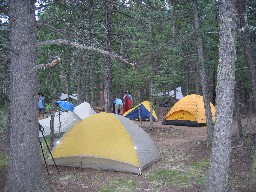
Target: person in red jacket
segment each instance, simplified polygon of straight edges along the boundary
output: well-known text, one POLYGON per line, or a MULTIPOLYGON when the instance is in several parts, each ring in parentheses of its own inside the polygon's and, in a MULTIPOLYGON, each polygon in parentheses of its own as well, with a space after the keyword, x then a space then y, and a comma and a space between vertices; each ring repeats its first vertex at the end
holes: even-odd
POLYGON ((124 96, 123 97, 123 103, 124 101, 123 110, 123 114, 130 109, 130 107, 132 104, 132 98, 131 94, 127 91, 126 91, 124 96))

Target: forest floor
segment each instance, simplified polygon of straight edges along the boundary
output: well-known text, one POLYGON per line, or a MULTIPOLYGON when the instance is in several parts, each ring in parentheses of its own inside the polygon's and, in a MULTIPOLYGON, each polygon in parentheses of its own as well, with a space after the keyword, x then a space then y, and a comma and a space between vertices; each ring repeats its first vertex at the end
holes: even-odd
MULTIPOLYGON (((207 180, 207 172, 210 160, 210 148, 205 141, 207 132, 205 127, 193 127, 162 125, 160 120, 154 123, 154 128, 149 131, 149 122, 142 122, 134 121, 148 133, 155 142, 160 152, 161 159, 142 171, 143 174, 141 176, 134 174, 99 170, 63 167, 59 167, 60 175, 54 166, 49 167, 49 175, 43 166, 43 172, 51 187, 54 192, 109 192, 139 192, 143 191, 154 192, 196 192, 203 191, 207 180)), ((256 188, 256 156, 255 152, 256 138, 256 118, 244 119, 244 138, 239 140, 236 135, 236 124, 233 125, 232 150, 230 163, 229 184, 228 192, 253 192, 256 188)), ((8 148, 5 134, 0 132, 0 162, 4 159, 8 151, 8 148)), ((0 191, 3 189, 6 177, 7 167, 0 163, 0 187, 0 191)))

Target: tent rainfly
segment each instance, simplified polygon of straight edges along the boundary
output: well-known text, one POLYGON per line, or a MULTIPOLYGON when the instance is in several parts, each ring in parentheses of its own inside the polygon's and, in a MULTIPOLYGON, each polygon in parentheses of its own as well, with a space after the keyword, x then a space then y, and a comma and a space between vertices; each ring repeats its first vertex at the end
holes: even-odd
MULTIPOLYGON (((170 110, 165 117, 162 123, 162 124, 171 125, 192 126, 190 127, 198 126, 202 126, 206 125, 206 118, 204 106, 203 96, 193 94, 185 96, 177 102, 170 110)), ((215 109, 214 104, 210 103, 213 124, 215 121, 215 109)))
MULTIPOLYGON (((141 174, 142 169, 159 159, 159 152, 154 142, 146 132, 136 124, 127 118, 115 114, 102 112, 91 116, 81 121, 67 131, 52 150, 53 157, 57 165, 77 167, 82 167, 115 171, 130 172, 138 174, 141 174)), ((53 160, 49 156, 48 163, 53 165, 53 160)))
MULTIPOLYGON (((66 112, 61 111, 57 111, 54 115, 54 132, 57 133, 61 133, 66 132, 69 128, 73 126, 81 120, 75 113, 70 111, 66 112)), ((41 132, 39 132, 39 137, 50 135, 51 132, 50 127, 50 123, 51 117, 47 117, 49 118, 41 119, 40 118, 39 123, 43 128, 43 136, 41 132)))
MULTIPOLYGON (((130 119, 135 120, 149 120, 150 118, 150 103, 149 101, 145 101, 143 102, 131 109, 124 113, 123 116, 130 119)), ((153 121, 157 121, 158 119, 158 118, 154 110, 154 108, 152 112, 152 117, 153 121)))
MULTIPOLYGON (((54 132, 57 133, 62 132, 66 132, 69 128, 73 126, 77 123, 83 119, 88 117, 96 113, 91 107, 89 103, 85 102, 82 103, 74 108, 74 112, 69 111, 67 112, 59 111, 55 113, 54 118, 54 132)), ((43 127, 43 132, 44 136, 50 135, 50 122, 51 118, 49 117, 44 119, 39 120, 40 125, 43 127)), ((39 137, 42 137, 42 135, 40 131, 39 133, 39 137)))
POLYGON ((82 103, 74 108, 74 111, 77 116, 81 119, 87 118, 88 117, 94 114, 96 114, 96 113, 89 103, 85 102, 82 103))

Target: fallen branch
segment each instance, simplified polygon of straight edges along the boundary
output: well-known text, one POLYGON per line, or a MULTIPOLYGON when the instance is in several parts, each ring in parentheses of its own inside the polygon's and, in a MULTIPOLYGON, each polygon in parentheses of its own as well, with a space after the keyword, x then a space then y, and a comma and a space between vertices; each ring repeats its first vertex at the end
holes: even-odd
POLYGON ((61 59, 60 58, 56 58, 58 59, 54 59, 51 63, 43 64, 36 65, 34 68, 37 69, 35 70, 42 69, 51 68, 58 64, 60 64, 61 59))
POLYGON ((110 57, 121 61, 132 66, 133 68, 135 65, 135 63, 132 63, 120 56, 114 53, 109 52, 98 48, 96 48, 92 46, 86 46, 78 43, 72 42, 65 40, 61 39, 58 39, 54 40, 47 40, 42 42, 38 42, 37 45, 37 47, 42 46, 50 45, 54 44, 59 45, 67 45, 75 47, 79 49, 83 49, 91 51, 94 51, 110 57))

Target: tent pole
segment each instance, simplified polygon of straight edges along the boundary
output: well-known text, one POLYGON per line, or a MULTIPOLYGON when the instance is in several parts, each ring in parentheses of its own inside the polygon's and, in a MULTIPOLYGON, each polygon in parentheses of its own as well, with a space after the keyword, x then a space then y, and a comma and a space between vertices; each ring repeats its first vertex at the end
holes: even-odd
POLYGON ((62 137, 61 136, 61 122, 60 117, 61 113, 60 115, 60 110, 58 111, 59 121, 59 129, 58 138, 62 137))
POLYGON ((40 138, 39 139, 40 146, 42 153, 43 157, 45 166, 47 171, 48 176, 49 175, 49 171, 48 168, 45 157, 42 145, 40 138))
MULTIPOLYGON (((52 154, 50 149, 48 145, 43 132, 44 130, 44 129, 39 123, 39 130, 41 133, 46 145, 49 152, 53 161, 56 168, 59 174, 60 174, 59 170, 55 161, 52 154)), ((40 143, 41 145, 41 142, 39 138, 40 143)), ((45 162, 46 164, 46 161, 45 162)))
POLYGON ((140 124, 142 127, 142 123, 140 111, 140 106, 138 107, 139 113, 139 118, 140 124))

